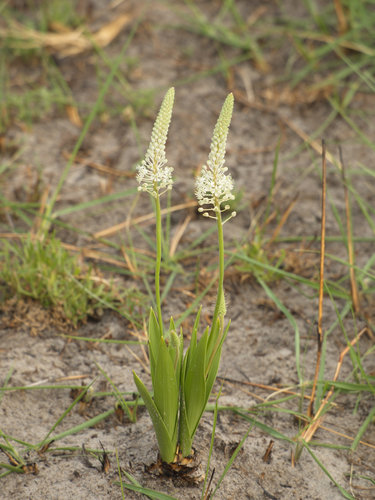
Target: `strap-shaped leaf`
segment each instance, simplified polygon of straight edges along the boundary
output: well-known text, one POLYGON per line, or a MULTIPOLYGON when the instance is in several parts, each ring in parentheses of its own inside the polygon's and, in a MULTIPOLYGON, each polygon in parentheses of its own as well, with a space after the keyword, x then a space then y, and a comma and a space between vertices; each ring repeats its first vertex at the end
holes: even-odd
POLYGON ((154 312, 152 308, 150 310, 148 329, 149 345, 150 367, 152 380, 154 380, 156 362, 158 357, 158 353, 160 342, 160 337, 161 337, 159 325, 154 312))
POLYGON ((181 375, 183 355, 184 341, 182 327, 180 329, 180 333, 179 335, 175 334, 174 339, 174 340, 176 344, 174 350, 174 356, 173 360, 175 373, 175 377, 178 385, 178 389, 180 392, 181 380, 181 375))
MULTIPOLYGON (((187 450, 189 445, 191 448, 195 433, 197 429, 203 413, 204 412, 210 395, 212 390, 213 385, 216 379, 221 357, 222 346, 225 339, 228 333, 230 322, 229 322, 222 335, 221 339, 216 339, 218 342, 218 346, 216 350, 207 373, 205 377, 205 396, 202 400, 200 407, 200 413, 195 415, 195 421, 189 419, 189 424, 184 425, 189 430, 190 442, 190 446, 185 437, 186 445, 187 450)), ((181 415, 180 420, 180 426, 183 422, 183 415, 181 415)), ((180 441, 183 436, 180 430, 180 441)), ((220 329, 219 320, 218 322, 218 329, 220 329)), ((208 363, 208 359, 206 357, 206 363, 208 363)), ((206 355, 209 353, 207 351, 206 355)), ((188 418, 188 415, 185 416, 188 418)))
POLYGON ((228 333, 230 325, 230 320, 226 327, 221 339, 217 350, 213 358, 213 360, 207 374, 206 379, 206 404, 211 393, 213 385, 215 381, 217 374, 220 362, 223 343, 228 333))
POLYGON ((169 332, 174 331, 176 331, 175 323, 174 322, 173 317, 170 318, 169 332))
POLYGON ((197 345, 197 334, 199 327, 200 316, 202 308, 203 307, 200 307, 197 313, 195 321, 193 327, 190 343, 191 350, 191 354, 193 355, 196 347, 197 345))
POLYGON ((180 412, 180 420, 179 425, 180 423, 179 434, 179 446, 183 456, 187 456, 191 454, 192 449, 192 445, 194 433, 191 432, 188 421, 186 412, 186 408, 183 397, 181 397, 180 412))
POLYGON ((193 329, 193 333, 195 336, 196 338, 199 327, 200 317, 202 307, 201 305, 199 309, 198 309, 194 324, 193 329))
POLYGON ((221 328, 222 323, 220 318, 217 318, 216 323, 211 325, 211 329, 208 340, 207 351, 207 360, 208 364, 214 352, 217 348, 220 342, 221 328))
POLYGON ((168 351, 172 361, 175 370, 176 376, 176 381, 177 379, 179 382, 181 363, 181 340, 180 336, 176 332, 175 326, 172 316, 170 320, 170 325, 168 333, 168 351))
POLYGON ((170 438, 177 432, 179 397, 179 385, 177 381, 173 363, 169 354, 167 346, 163 338, 159 338, 159 354, 156 361, 155 374, 153 381, 154 397, 155 404, 167 428, 170 438))
POLYGON ((142 382, 137 375, 133 372, 134 381, 150 415, 154 428, 157 439, 162 460, 169 463, 173 461, 176 452, 177 444, 177 440, 170 437, 166 426, 156 406, 149 393, 142 382))
POLYGON ((181 384, 181 374, 182 364, 184 349, 184 340, 182 326, 180 329, 180 338, 179 357, 180 355, 179 362, 179 370, 178 377, 176 373, 176 378, 179 382, 180 386, 181 384))
POLYGON ((181 378, 183 383, 185 379, 186 370, 186 366, 188 365, 190 361, 189 361, 194 354, 197 344, 197 335, 202 307, 200 307, 197 313, 192 332, 190 341, 189 346, 186 352, 183 362, 181 378))
POLYGON ((206 354, 208 335, 208 328, 207 328, 198 343, 193 355, 190 355, 189 362, 186 367, 184 390, 182 397, 184 397, 184 402, 186 406, 186 414, 190 429, 194 429, 205 407, 206 391, 205 371, 206 361, 206 354))
POLYGON ((189 346, 182 361, 181 376, 180 374, 181 387, 182 395, 184 392, 185 383, 187 367, 189 363, 190 352, 190 348, 189 346))

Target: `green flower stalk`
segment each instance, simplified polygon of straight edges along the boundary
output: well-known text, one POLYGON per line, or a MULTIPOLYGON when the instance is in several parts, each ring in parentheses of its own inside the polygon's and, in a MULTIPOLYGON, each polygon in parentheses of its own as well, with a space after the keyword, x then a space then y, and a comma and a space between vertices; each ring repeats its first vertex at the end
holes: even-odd
POLYGON ((226 204, 222 207, 223 203, 234 200, 233 189, 233 181, 231 175, 226 173, 228 168, 224 166, 225 161, 226 143, 233 110, 234 99, 232 93, 227 96, 224 103, 218 120, 215 127, 211 144, 210 152, 207 164, 203 166, 200 174, 196 179, 195 188, 195 192, 200 208, 198 209, 203 215, 217 220, 219 251, 219 281, 216 305, 212 324, 214 328, 219 312, 220 303, 226 304, 223 293, 224 271, 224 251, 223 224, 236 215, 236 211, 232 213, 223 223, 221 213, 230 209, 230 205, 226 204), (202 205, 208 206, 203 209, 202 205))
POLYGON ((172 317, 167 331, 164 335, 160 296, 161 243, 162 236, 160 202, 160 197, 164 192, 172 187, 172 168, 167 165, 165 146, 172 112, 175 89, 171 88, 165 96, 153 128, 150 144, 144 160, 137 168, 137 179, 140 185, 139 190, 148 192, 155 199, 156 225, 156 244, 157 250, 155 272, 155 288, 157 316, 151 308, 148 327, 148 345, 153 396, 134 372, 134 380, 151 417, 158 442, 161 459, 166 462, 171 462, 191 454, 193 439, 210 395, 219 368, 222 346, 229 329, 229 323, 225 326, 226 309, 223 285, 224 279, 224 249, 223 224, 236 214, 233 211, 223 223, 222 213, 230 208, 227 202, 233 200, 233 181, 224 164, 227 137, 233 109, 233 95, 229 94, 223 106, 213 134, 210 152, 207 163, 196 180, 195 192, 203 215, 217 220, 219 251, 219 277, 217 298, 211 328, 207 327, 198 340, 198 335, 200 316, 200 309, 196 317, 189 346, 184 356, 182 330, 177 334, 172 317))
POLYGON ((173 87, 168 90, 165 96, 153 127, 150 144, 143 161, 137 167, 137 180, 139 184, 138 191, 146 191, 155 199, 156 213, 156 247, 157 253, 155 271, 155 292, 159 325, 162 332, 163 330, 160 297, 160 276, 162 245, 162 235, 160 205, 160 196, 168 190, 172 189, 173 182, 172 177, 173 168, 167 165, 167 161, 165 151, 165 147, 172 114, 175 93, 173 87))
POLYGON ((236 215, 234 211, 223 223, 222 213, 230 208, 229 204, 221 205, 234 199, 232 178, 224 166, 227 137, 232 116, 234 100, 233 95, 229 94, 224 103, 214 130, 210 151, 207 164, 203 166, 200 175, 196 178, 195 192, 199 205, 205 205, 198 208, 203 215, 217 220, 219 251, 219 277, 217 298, 211 328, 207 328, 197 343, 197 331, 199 320, 199 312, 195 323, 189 347, 184 358, 181 378, 180 425, 180 445, 183 456, 188 455, 191 451, 193 439, 215 381, 220 362, 222 345, 228 332, 230 323, 224 328, 224 320, 226 309, 223 284, 224 280, 224 249, 223 224, 236 215))
POLYGON ((134 379, 137 387, 152 419, 159 446, 160 454, 164 461, 170 462, 175 458, 178 436, 179 385, 183 343, 182 334, 178 338, 172 319, 167 337, 165 339, 161 307, 160 286, 160 276, 162 249, 162 234, 160 200, 160 196, 173 186, 172 176, 173 168, 168 166, 165 152, 165 148, 174 102, 174 88, 170 88, 165 96, 153 127, 150 144, 144 159, 137 168, 137 180, 139 184, 139 190, 148 192, 155 199, 156 225, 156 254, 155 277, 155 294, 157 310, 157 318, 152 308, 150 313, 148 329, 148 345, 152 383, 154 396, 149 393, 140 379, 134 374, 134 379))

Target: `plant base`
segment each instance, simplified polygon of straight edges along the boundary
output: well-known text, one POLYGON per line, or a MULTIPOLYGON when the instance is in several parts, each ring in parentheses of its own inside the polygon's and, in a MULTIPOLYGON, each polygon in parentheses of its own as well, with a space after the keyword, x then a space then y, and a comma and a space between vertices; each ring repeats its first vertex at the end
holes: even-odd
POLYGON ((199 459, 198 454, 194 448, 192 454, 184 458, 180 452, 177 453, 173 462, 169 463, 162 461, 162 460, 159 454, 158 457, 157 462, 147 467, 147 471, 158 476, 168 477, 192 484, 200 483, 205 478, 201 467, 201 463, 199 459))

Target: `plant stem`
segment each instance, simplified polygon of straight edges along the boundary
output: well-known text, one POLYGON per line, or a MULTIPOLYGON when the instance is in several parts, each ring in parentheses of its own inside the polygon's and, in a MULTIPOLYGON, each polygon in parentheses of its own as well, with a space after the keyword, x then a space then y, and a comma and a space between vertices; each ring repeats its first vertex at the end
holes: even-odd
POLYGON ((224 331, 224 317, 226 312, 225 307, 224 288, 224 248, 223 225, 220 208, 220 206, 217 202, 217 207, 218 209, 216 213, 217 219, 218 243, 219 247, 219 274, 217 298, 209 337, 208 346, 209 359, 206 368, 205 376, 207 377, 211 367, 214 358, 220 345, 224 331), (219 321, 219 326, 216 325, 219 321))
POLYGON ((223 299, 222 294, 223 294, 224 272, 224 249, 223 226, 222 219, 220 210, 218 210, 216 214, 217 216, 218 241, 219 247, 219 274, 218 287, 217 298, 213 318, 211 328, 211 333, 215 327, 218 317, 220 304, 223 299))
POLYGON ((163 325, 161 308, 160 283, 160 271, 161 267, 162 247, 162 233, 161 218, 160 199, 158 194, 155 200, 156 214, 156 253, 155 276, 155 294, 157 309, 157 313, 160 331, 161 335, 163 335, 163 325))

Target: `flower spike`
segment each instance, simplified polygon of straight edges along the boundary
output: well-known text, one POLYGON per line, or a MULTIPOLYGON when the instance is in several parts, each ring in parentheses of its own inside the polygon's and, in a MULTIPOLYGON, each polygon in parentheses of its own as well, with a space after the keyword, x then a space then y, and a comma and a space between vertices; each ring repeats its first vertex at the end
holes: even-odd
POLYGON ((148 192, 155 198, 171 188, 173 183, 172 176, 173 168, 167 165, 167 159, 165 153, 165 146, 172 113, 175 92, 173 86, 167 92, 164 98, 153 127, 150 143, 144 159, 137 167, 137 180, 139 184, 138 190, 148 192))
MULTIPOLYGON (((203 166, 200 174, 196 179, 195 188, 195 192, 199 205, 211 205, 211 207, 198 209, 204 216, 216 219, 218 212, 222 212, 229 209, 228 203, 223 207, 220 206, 226 202, 235 199, 232 193, 233 189, 233 181, 231 175, 225 173, 228 169, 224 166, 225 160, 226 144, 229 127, 232 115, 234 99, 231 92, 227 97, 224 103, 213 133, 209 157, 208 156, 207 164, 203 166)), ((230 217, 235 215, 234 211, 230 217)))

